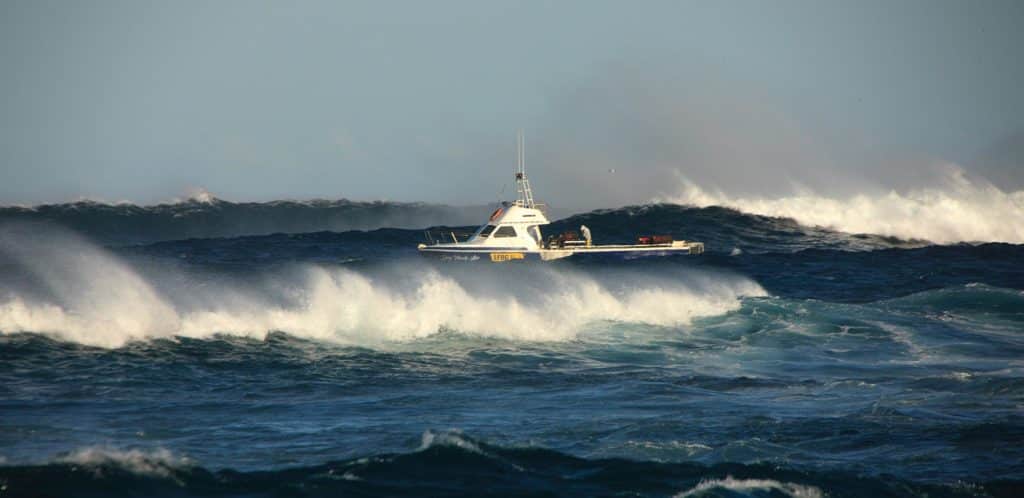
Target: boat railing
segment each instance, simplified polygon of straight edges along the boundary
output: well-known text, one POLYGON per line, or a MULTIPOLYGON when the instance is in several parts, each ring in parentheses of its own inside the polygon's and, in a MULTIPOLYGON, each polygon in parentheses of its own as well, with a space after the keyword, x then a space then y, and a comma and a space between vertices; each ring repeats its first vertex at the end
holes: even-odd
POLYGON ((461 243, 466 242, 473 236, 474 232, 467 232, 463 230, 432 229, 434 230, 424 230, 424 236, 429 245, 434 245, 444 243, 461 243))

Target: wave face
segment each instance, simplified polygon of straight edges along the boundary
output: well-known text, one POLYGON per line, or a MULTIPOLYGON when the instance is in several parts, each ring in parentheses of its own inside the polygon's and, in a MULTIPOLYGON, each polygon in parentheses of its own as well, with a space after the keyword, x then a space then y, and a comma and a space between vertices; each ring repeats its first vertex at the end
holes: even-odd
POLYGON ((919 188, 901 192, 893 190, 870 194, 863 193, 844 198, 824 195, 808 191, 796 195, 773 198, 746 198, 730 196, 721 192, 710 192, 685 179, 680 194, 662 199, 668 202, 699 206, 725 206, 752 214, 793 219, 804 225, 825 227, 844 232, 874 234, 909 239, 917 239, 946 244, 960 242, 991 242, 1024 243, 1024 191, 1005 191, 985 181, 968 179, 961 170, 953 168, 939 187, 919 188))
POLYGON ((0 496, 562 495, 577 496, 1014 496, 1024 484, 1024 449, 1012 442, 1024 439, 1024 245, 1001 243, 933 245, 925 241, 849 233, 718 207, 654 205, 591 212, 559 220, 548 233, 588 225, 599 243, 631 241, 638 234, 667 234, 708 243, 705 255, 627 260, 584 258, 529 265, 444 265, 420 258, 414 249, 422 234, 409 229, 259 235, 120 244, 40 223, 0 224, 0 496))
POLYGON ((278 233, 360 230, 394 227, 417 228, 439 225, 458 226, 479 223, 480 213, 489 212, 487 207, 455 207, 418 203, 368 202, 333 200, 252 202, 229 202, 207 195, 180 202, 143 206, 127 203, 112 204, 90 201, 22 207, 0 207, 0 224, 18 222, 46 222, 72 229, 91 238, 113 244, 145 243, 154 241, 278 233))

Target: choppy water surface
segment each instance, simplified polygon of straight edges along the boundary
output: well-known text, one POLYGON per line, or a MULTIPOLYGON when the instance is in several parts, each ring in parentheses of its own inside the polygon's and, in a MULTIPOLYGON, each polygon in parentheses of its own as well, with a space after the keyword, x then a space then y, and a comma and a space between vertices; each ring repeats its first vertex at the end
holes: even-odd
POLYGON ((1024 246, 1005 244, 946 245, 840 233, 718 208, 653 206, 593 213, 557 223, 553 231, 586 223, 602 241, 624 241, 637 232, 667 233, 708 243, 705 256, 612 261, 594 259, 530 265, 436 265, 414 254, 419 231, 396 229, 178 240, 129 245, 110 239, 90 240, 53 224, 6 224, 0 236, 0 496, 140 496, 501 495, 544 494, 590 496, 1018 496, 1024 481, 1024 246))

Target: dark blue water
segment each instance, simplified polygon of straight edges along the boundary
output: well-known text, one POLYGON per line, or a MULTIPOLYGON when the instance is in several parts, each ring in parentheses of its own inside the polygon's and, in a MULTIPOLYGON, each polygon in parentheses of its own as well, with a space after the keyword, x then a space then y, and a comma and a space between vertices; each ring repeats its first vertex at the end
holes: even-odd
POLYGON ((580 259, 543 264, 441 265, 418 257, 419 230, 321 232, 176 240, 159 235, 159 218, 140 236, 106 237, 70 219, 0 225, 0 496, 513 496, 1021 496, 1024 474, 1024 246, 992 243, 944 246, 866 235, 847 234, 716 208, 649 206, 591 213, 557 222, 550 232, 588 224, 599 243, 628 241, 638 233, 667 233, 708 244, 703 256, 630 260, 580 259))

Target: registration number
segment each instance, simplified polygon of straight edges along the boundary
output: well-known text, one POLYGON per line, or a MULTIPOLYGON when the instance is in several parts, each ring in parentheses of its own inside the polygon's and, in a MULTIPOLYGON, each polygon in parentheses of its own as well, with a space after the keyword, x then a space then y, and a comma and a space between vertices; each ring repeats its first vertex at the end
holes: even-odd
POLYGON ((524 254, 519 252, 509 252, 507 253, 490 253, 490 257, 492 262, 503 262, 515 260, 524 260, 524 254))

